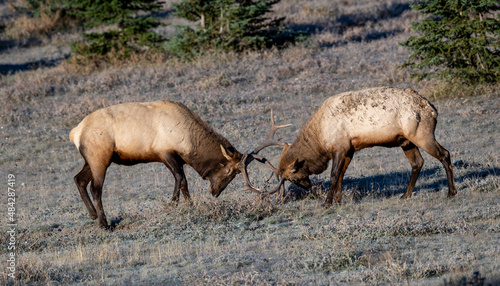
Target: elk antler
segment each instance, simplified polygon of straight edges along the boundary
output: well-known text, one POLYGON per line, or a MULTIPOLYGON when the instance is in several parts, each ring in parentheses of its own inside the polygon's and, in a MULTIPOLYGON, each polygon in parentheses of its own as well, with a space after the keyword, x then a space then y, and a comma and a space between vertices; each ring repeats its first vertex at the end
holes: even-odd
POLYGON ((248 176, 247 167, 254 159, 269 166, 276 175, 279 174, 277 170, 268 160, 263 157, 256 154, 252 154, 253 152, 249 154, 245 152, 239 164, 239 168, 243 176, 244 180, 248 187, 243 190, 249 190, 262 195, 263 194, 261 190, 253 186, 250 181, 248 176))
POLYGON ((278 139, 278 141, 273 141, 273 139, 275 132, 279 129, 287 127, 292 125, 293 124, 280 125, 276 126, 273 116, 273 110, 271 110, 271 128, 269 132, 268 136, 265 141, 261 143, 258 147, 254 149, 255 150, 249 154, 255 155, 258 154, 261 150, 267 147, 275 145, 283 146, 283 145, 287 143, 282 142, 278 142, 281 138, 278 139))
POLYGON ((273 114, 273 110, 271 110, 271 128, 267 138, 259 146, 249 153, 246 151, 243 157, 239 164, 239 168, 243 176, 244 180, 248 187, 244 190, 250 190, 261 195, 269 195, 274 193, 279 190, 283 183, 283 179, 282 181, 276 190, 264 193, 259 189, 253 186, 250 181, 248 175, 247 171, 247 167, 254 159, 269 166, 274 173, 279 177, 277 168, 274 167, 268 160, 261 156, 256 154, 267 147, 277 145, 282 146, 287 143, 282 142, 277 141, 273 141, 273 138, 277 130, 283 128, 290 126, 292 124, 280 125, 276 125, 274 121, 273 114))

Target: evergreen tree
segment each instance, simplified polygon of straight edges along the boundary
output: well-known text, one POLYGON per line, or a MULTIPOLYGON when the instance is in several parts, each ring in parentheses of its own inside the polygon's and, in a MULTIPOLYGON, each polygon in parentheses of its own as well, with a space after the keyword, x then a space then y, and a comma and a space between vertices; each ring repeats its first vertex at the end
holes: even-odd
POLYGON ((77 14, 84 19, 86 27, 90 27, 107 26, 105 32, 94 32, 83 34, 88 43, 76 43, 72 45, 72 51, 77 54, 83 56, 104 56, 122 58, 128 57, 131 53, 143 51, 146 49, 157 49, 163 40, 161 36, 152 30, 161 25, 154 13, 158 12, 161 7, 162 2, 151 0, 119 0, 105 1, 101 0, 97 1, 85 0, 67 0, 72 8, 78 10, 77 14))
POLYGON ((500 78, 500 14, 494 14, 500 7, 498 0, 431 0, 426 2, 418 2, 411 5, 416 10, 430 16, 420 22, 412 23, 412 28, 421 35, 411 37, 400 45, 410 49, 413 53, 403 67, 409 67, 415 69, 425 69, 428 71, 412 75, 420 80, 435 73, 440 78, 449 79, 458 78, 469 84, 473 84, 481 82, 497 82, 500 78))
POLYGON ((194 29, 188 26, 178 27, 179 33, 169 41, 168 49, 175 54, 188 58, 206 50, 228 50, 241 51, 247 49, 256 49, 280 44, 285 41, 290 39, 289 34, 284 32, 282 25, 284 18, 269 18, 265 15, 270 12, 273 5, 281 0, 185 0, 175 5, 177 15, 193 22, 199 21, 194 29))

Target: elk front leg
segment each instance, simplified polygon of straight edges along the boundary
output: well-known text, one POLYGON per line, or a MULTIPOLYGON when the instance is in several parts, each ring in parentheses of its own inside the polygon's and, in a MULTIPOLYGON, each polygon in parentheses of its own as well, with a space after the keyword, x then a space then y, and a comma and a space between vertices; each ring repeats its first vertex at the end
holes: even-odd
POLYGON ((184 171, 182 171, 182 179, 180 187, 181 190, 184 198, 187 201, 191 201, 191 198, 188 190, 188 186, 184 171))
POLYGON ((173 195, 171 199, 172 202, 177 203, 179 200, 179 196, 181 190, 184 197, 186 201, 190 201, 191 199, 188 190, 187 182, 183 168, 184 163, 180 157, 175 154, 170 153, 163 156, 163 162, 172 173, 174 175, 175 183, 173 195))
POLYGON ((402 147, 402 148, 412 167, 412 170, 409 183, 404 194, 401 197, 401 199, 406 199, 411 197, 416 181, 417 180, 422 167, 424 163, 424 161, 417 147, 413 143, 410 143, 406 146, 402 147))
POLYGON ((338 152, 338 151, 333 154, 332 159, 331 183, 329 191, 326 199, 325 204, 330 205, 333 203, 333 199, 335 199, 335 202, 339 204, 341 201, 342 191, 341 193, 342 186, 342 182, 344 174, 351 160, 353 152, 349 151, 350 152, 338 152))

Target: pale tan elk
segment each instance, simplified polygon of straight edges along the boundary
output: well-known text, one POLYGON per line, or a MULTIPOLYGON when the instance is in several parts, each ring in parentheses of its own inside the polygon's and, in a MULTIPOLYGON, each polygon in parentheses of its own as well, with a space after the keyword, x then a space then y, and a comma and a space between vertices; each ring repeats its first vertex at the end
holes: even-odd
MULTIPOLYGON (((421 148, 442 163, 446 171, 448 182, 448 197, 456 196, 456 191, 449 152, 436 141, 434 133, 437 121, 437 110, 431 103, 411 89, 377 88, 371 88, 358 91, 344 93, 328 98, 312 116, 300 131, 298 136, 292 144, 284 146, 276 173, 282 177, 278 187, 266 194, 277 192, 287 179, 303 188, 308 189, 311 184, 309 176, 313 174, 320 174, 328 168, 328 161, 332 160, 331 184, 325 203, 331 205, 334 198, 337 203, 341 203, 341 191, 344 174, 355 152, 362 149, 375 146, 394 147, 401 147, 410 162, 412 169, 410 180, 402 199, 411 197, 417 179, 424 162, 419 150, 421 148)), ((250 184, 247 184, 256 191, 261 191, 250 184)))
MULTIPOLYGON (((216 132, 197 115, 180 103, 165 101, 146 103, 125 103, 97 110, 86 117, 70 133, 70 139, 76 146, 85 161, 83 168, 74 178, 81 197, 92 219, 98 218, 99 224, 102 228, 107 228, 108 224, 101 200, 103 185, 107 168, 112 163, 127 165, 152 162, 163 162, 174 175, 175 183, 172 201, 177 203, 181 190, 185 200, 190 200, 187 181, 183 169, 184 164, 190 165, 202 178, 210 181, 209 191, 213 196, 217 197, 240 171, 240 161, 249 161, 256 156, 259 161, 265 163, 265 159, 253 154, 244 157, 222 136, 216 132), (90 200, 87 190, 88 182, 95 203, 90 200)), ((274 126, 273 121, 272 133, 282 126, 274 126)), ((271 142, 267 142, 265 146, 275 145, 271 142)))

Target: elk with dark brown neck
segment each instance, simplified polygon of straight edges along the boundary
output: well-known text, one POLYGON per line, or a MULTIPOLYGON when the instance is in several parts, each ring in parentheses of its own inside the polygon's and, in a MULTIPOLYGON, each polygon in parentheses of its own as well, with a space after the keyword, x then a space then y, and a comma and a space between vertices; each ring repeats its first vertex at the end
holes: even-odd
POLYGON ((328 168, 328 161, 332 161, 331 184, 326 200, 326 204, 332 204, 333 199, 340 204, 343 176, 355 152, 362 149, 375 146, 394 147, 401 147, 412 167, 410 180, 402 199, 411 197, 417 179, 424 162, 418 148, 425 151, 440 161, 446 171, 448 182, 448 197, 456 196, 456 191, 449 152, 436 141, 434 133, 437 121, 437 111, 431 103, 411 89, 406 90, 389 88, 371 88, 353 92, 347 92, 331 97, 324 102, 303 127, 300 131, 298 136, 292 144, 284 146, 276 172, 282 179, 278 187, 266 194, 277 192, 286 179, 308 190, 311 184, 309 176, 313 174, 320 174, 328 168))

